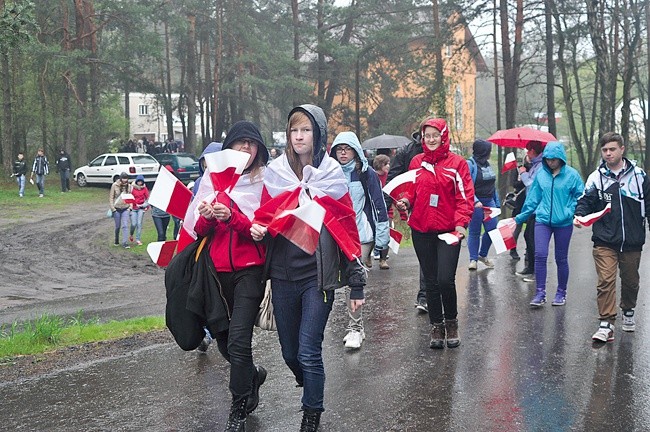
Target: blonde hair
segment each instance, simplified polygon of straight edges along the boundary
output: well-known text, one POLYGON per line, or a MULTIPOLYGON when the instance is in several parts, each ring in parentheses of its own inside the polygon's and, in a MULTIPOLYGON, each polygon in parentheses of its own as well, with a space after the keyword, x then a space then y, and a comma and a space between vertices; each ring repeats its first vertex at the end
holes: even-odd
MULTIPOLYGON (((288 144, 285 151, 289 164, 293 171, 300 180, 302 180, 302 171, 305 165, 303 165, 299 157, 293 148, 291 141, 291 129, 299 124, 307 123, 314 128, 314 126, 309 116, 305 113, 301 111, 295 111, 290 117, 288 121, 286 133, 288 144)), ((315 142, 313 144, 309 156, 309 160, 313 160, 315 142)))

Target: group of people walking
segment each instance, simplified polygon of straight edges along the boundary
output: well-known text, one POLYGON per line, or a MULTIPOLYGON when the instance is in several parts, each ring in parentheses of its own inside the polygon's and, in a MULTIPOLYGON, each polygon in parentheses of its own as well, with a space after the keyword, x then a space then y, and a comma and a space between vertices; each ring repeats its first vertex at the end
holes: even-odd
MULTIPOLYGON (((39 197, 44 197, 45 191, 45 178, 50 172, 49 163, 43 149, 39 148, 32 164, 30 179, 30 183, 34 184, 34 176, 36 176, 36 185, 39 191, 39 197)), ((64 149, 60 149, 55 161, 56 171, 60 175, 61 187, 61 192, 70 192, 70 178, 72 166, 70 157, 64 149)), ((27 174, 27 163, 23 152, 19 152, 13 163, 12 175, 16 180, 19 191, 19 197, 24 198, 27 174)))
MULTIPOLYGON (((143 244, 141 240, 144 215, 151 207, 148 202, 149 196, 149 191, 145 183, 144 176, 138 175, 133 183, 129 182, 129 176, 126 172, 122 172, 119 177, 111 186, 109 193, 109 210, 115 224, 114 235, 114 246, 121 246, 127 249, 134 243, 139 246, 143 244), (124 198, 126 194, 133 195, 133 200, 124 198), (120 231, 122 235, 122 239, 120 243, 120 231)), ((158 216, 153 214, 154 222, 158 216)), ((167 224, 169 221, 169 215, 167 215, 167 224)))

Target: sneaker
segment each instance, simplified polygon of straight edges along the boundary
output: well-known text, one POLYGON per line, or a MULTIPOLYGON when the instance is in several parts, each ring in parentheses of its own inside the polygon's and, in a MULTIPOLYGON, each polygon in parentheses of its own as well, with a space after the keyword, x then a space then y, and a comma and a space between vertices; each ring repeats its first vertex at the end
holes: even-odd
POLYGON ((373 252, 372 257, 374 260, 378 260, 380 259, 380 255, 379 252, 375 252, 377 251, 373 252))
POLYGON ((592 340, 598 342, 604 342, 602 343, 610 342, 614 340, 614 326, 606 321, 601 321, 600 325, 596 333, 592 336, 592 340))
POLYGON ((479 256, 478 259, 481 262, 487 267, 490 268, 494 268, 494 264, 491 260, 486 257, 483 257, 479 256))
POLYGON ((628 309, 630 310, 625 310, 623 311, 622 320, 622 330, 628 332, 634 332, 635 330, 634 310, 632 309, 628 309))
POLYGON ((515 272, 516 275, 521 276, 527 276, 535 274, 533 273, 535 272, 531 269, 527 267, 526 266, 523 270, 515 272))
POLYGON ((346 336, 347 338, 345 342, 345 347, 347 348, 356 349, 360 348, 362 343, 365 338, 365 333, 362 329, 361 331, 351 330, 346 336))
POLYGON ((113 246, 118 247, 116 246, 120 246, 120 244, 116 242, 116 243, 113 244, 113 246))
POLYGON ((510 255, 513 260, 518 261, 520 260, 520 257, 516 249, 511 249, 510 251, 510 255))
POLYGON ((388 269, 390 268, 388 264, 386 259, 381 259, 379 262, 379 268, 383 270, 388 269))
POLYGON ((424 298, 419 298, 416 303, 415 306, 418 311, 418 313, 425 314, 423 313, 428 313, 428 307, 427 300, 424 298))
POLYGON ((39 198, 43 198, 44 196, 44 194, 39 194, 39 198))
POLYGON ((134 240, 134 239, 133 235, 130 235, 129 238, 129 242, 133 242, 134 240))
POLYGON ((124 245, 123 243, 123 247, 126 249, 130 249, 130 246, 129 245, 125 243, 124 245))
POLYGON ((477 261, 475 260, 470 260, 468 267, 469 270, 477 270, 477 261))
POLYGON ((259 366, 254 366, 254 374, 252 388, 251 393, 247 401, 246 410, 247 414, 252 413, 257 407, 259 403, 259 389, 264 383, 266 379, 267 375, 267 371, 263 367, 259 366))
POLYGON ((538 308, 547 302, 546 301, 545 294, 543 293, 537 293, 534 297, 529 304, 532 308, 538 308))
POLYGON ((141 246, 144 244, 139 240, 137 240, 136 243, 136 245, 141 246))
POLYGON ((535 280, 536 280, 534 275, 528 275, 530 276, 526 276, 521 279, 525 282, 530 283, 535 282, 535 280))
POLYGON ((209 346, 212 342, 212 338, 208 335, 206 333, 206 335, 201 342, 197 349, 199 352, 203 353, 207 352, 209 346))
POLYGON ((321 411, 316 411, 304 409, 303 412, 303 417, 301 423, 300 432, 316 432, 318 429, 321 415, 321 411))
POLYGON ((552 303, 552 306, 564 306, 566 302, 566 296, 564 293, 558 292, 557 292, 554 299, 552 303))
POLYGON ((444 348, 446 336, 445 322, 440 323, 432 324, 430 334, 430 348, 435 349, 440 349, 444 348))

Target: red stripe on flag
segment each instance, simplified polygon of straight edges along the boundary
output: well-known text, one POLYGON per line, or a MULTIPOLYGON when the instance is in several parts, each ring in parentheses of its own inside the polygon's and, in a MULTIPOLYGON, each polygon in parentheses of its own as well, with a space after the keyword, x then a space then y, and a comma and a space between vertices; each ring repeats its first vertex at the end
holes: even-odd
POLYGON ((188 207, 192 199, 192 193, 181 181, 177 181, 172 192, 171 198, 166 211, 172 215, 182 219, 184 218, 188 207))
POLYGON ((286 238, 306 253, 312 256, 316 251, 317 247, 325 211, 318 203, 311 201, 309 203, 296 209, 285 212, 276 218, 267 228, 269 233, 273 236, 281 235, 286 238))
POLYGON ((324 223, 328 231, 332 236, 341 250, 350 261, 361 256, 361 248, 358 230, 356 223, 356 217, 349 193, 347 193, 338 200, 328 196, 317 197, 315 200, 325 208, 326 212, 324 223))
POLYGON ((502 174, 517 167, 517 161, 515 156, 513 152, 510 152, 506 157, 504 164, 501 171, 502 174))
POLYGON ((194 242, 196 239, 191 235, 188 232, 184 227, 181 227, 179 234, 177 250, 178 254, 179 253, 186 247, 190 244, 194 242))
POLYGON ((161 267, 167 267, 167 266, 173 257, 178 242, 175 240, 171 240, 173 241, 155 242, 149 243, 147 246, 147 251, 149 255, 154 263, 161 267))

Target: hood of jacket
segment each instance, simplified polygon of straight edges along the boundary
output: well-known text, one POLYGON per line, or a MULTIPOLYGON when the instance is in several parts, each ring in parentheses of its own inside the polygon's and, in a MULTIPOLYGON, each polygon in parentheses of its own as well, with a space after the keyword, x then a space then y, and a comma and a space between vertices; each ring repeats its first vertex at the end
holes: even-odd
POLYGON ((353 148, 359 158, 361 162, 361 171, 364 172, 368 169, 368 161, 365 156, 359 140, 355 133, 350 131, 346 131, 338 134, 335 139, 330 150, 330 156, 336 159, 335 148, 337 145, 346 144, 353 148))
POLYGON ((420 128, 421 145, 425 155, 423 161, 434 164, 440 160, 444 159, 449 152, 450 145, 449 144, 449 132, 447 124, 444 119, 436 118, 430 118, 423 122, 420 128), (433 151, 428 149, 424 142, 424 129, 429 126, 433 127, 439 131, 441 135, 441 145, 433 151))
MULTIPOLYGON (((289 119, 294 112, 300 111, 306 114, 311 121, 314 133, 314 147, 313 152, 314 154, 312 162, 313 166, 318 167, 320 164, 325 154, 327 145, 327 120, 323 111, 320 107, 310 104, 303 104, 292 109, 287 118, 289 119)), ((287 143, 291 142, 289 135, 287 131, 287 143)))
POLYGON ((233 143, 239 140, 246 139, 255 140, 258 144, 258 151, 257 156, 261 161, 263 166, 267 164, 269 159, 269 152, 265 145, 264 140, 257 126, 253 122, 243 120, 235 123, 230 129, 224 140, 222 149, 227 149, 232 147, 233 143))
POLYGON ((486 166, 491 153, 492 145, 489 141, 479 139, 473 142, 473 158, 479 166, 486 166))
POLYGON ((137 175, 135 181, 133 182, 133 186, 136 188, 140 189, 145 187, 146 186, 145 181, 145 179, 143 175, 137 175), (142 185, 137 184, 139 183, 137 182, 142 181, 142 185))
POLYGON ((555 158, 560 159, 562 163, 562 169, 566 166, 567 162, 566 152, 562 143, 558 141, 550 141, 545 147, 542 154, 542 162, 545 169, 551 171, 546 162, 546 159, 550 159, 555 158))
POLYGON ((222 143, 216 142, 211 142, 203 151, 199 159, 199 178, 203 176, 205 170, 203 167, 202 162, 206 155, 210 153, 218 152, 218 151, 222 150, 222 143))

